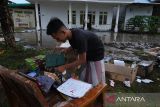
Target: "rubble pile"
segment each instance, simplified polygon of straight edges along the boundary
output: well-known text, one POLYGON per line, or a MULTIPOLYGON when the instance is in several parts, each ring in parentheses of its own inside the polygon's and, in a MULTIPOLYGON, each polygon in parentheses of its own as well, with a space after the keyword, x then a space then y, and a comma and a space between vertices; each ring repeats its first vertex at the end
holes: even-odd
POLYGON ((113 42, 111 43, 105 43, 105 46, 109 46, 114 47, 120 49, 130 48, 135 49, 147 49, 151 48, 155 46, 156 45, 152 43, 148 43, 136 42, 113 42))
POLYGON ((123 60, 126 61, 137 62, 141 61, 139 57, 141 57, 135 54, 135 53, 139 52, 144 53, 144 50, 152 48, 156 46, 157 46, 157 44, 149 43, 133 42, 114 42, 110 43, 105 43, 105 55, 109 55, 113 57, 115 59, 123 60))

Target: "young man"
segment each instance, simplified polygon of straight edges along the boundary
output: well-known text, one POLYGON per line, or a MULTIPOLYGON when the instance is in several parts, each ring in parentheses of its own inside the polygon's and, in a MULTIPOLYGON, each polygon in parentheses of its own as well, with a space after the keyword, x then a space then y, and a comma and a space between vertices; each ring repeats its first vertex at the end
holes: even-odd
POLYGON ((75 67, 81 65, 86 65, 82 68, 84 68, 81 73, 80 78, 82 80, 89 83, 93 84, 94 86, 101 82, 104 83, 105 83, 105 77, 104 60, 103 62, 104 54, 104 47, 102 42, 94 33, 87 31, 79 29, 68 29, 60 19, 56 18, 52 18, 48 24, 47 27, 47 34, 50 35, 59 42, 64 42, 68 39, 71 46, 72 47, 67 48, 64 52, 68 52, 73 49, 77 51, 78 52, 78 56, 77 60, 76 60, 71 63, 60 66, 55 68, 57 70, 61 72, 62 72, 69 68, 75 67))

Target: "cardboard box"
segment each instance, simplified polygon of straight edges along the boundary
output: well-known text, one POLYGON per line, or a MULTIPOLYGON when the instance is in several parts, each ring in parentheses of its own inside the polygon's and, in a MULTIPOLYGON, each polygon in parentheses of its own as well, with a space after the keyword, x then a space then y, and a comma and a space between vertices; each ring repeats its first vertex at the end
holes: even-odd
POLYGON ((153 71, 154 63, 153 61, 141 61, 138 65, 137 75, 144 77, 150 76, 148 75, 153 71))
POLYGON ((117 65, 110 63, 105 63, 106 76, 107 75, 108 75, 110 79, 121 81, 124 82, 122 81, 128 80, 132 83, 135 79, 137 72, 137 68, 136 64, 134 68, 131 68, 131 66, 126 66, 128 65, 123 66, 117 65))

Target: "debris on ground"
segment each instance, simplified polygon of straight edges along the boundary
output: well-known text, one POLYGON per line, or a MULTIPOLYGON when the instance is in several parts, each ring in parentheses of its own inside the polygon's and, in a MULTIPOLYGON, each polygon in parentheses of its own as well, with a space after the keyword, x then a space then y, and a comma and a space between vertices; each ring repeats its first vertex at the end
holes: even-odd
POLYGON ((114 87, 115 83, 113 80, 110 80, 110 86, 114 87))
POLYGON ((35 49, 35 47, 29 45, 25 45, 24 47, 23 45, 24 49, 35 49))
POLYGON ((138 78, 136 81, 139 83, 141 83, 141 79, 138 78))
POLYGON ((126 87, 131 87, 131 84, 129 80, 126 80, 122 83, 124 83, 126 87))
POLYGON ((152 80, 148 79, 142 79, 142 82, 145 83, 149 83, 154 82, 152 80))
MULTIPOLYGON (((119 68, 115 74, 115 65, 113 64, 127 66, 130 65, 132 66, 129 66, 131 69, 135 62, 137 70, 137 74, 140 76, 136 76, 135 74, 137 83, 144 83, 146 84, 154 82, 156 80, 147 79, 145 78, 150 78, 150 74, 151 75, 155 72, 152 72, 155 66, 156 64, 158 69, 158 66, 160 66, 160 58, 159 54, 155 54, 158 56, 155 56, 151 55, 145 51, 150 50, 158 52, 160 48, 156 48, 159 47, 160 47, 160 44, 152 43, 131 42, 112 42, 108 43, 105 43, 105 52, 106 58, 105 56, 104 60, 107 66, 106 69, 106 74, 109 75, 110 79, 117 80, 119 81, 121 79, 113 78, 119 76, 123 76, 127 74, 127 71, 126 74, 124 69, 123 71, 119 68), (112 69, 110 69, 111 64, 113 65, 112 69), (124 73, 125 74, 117 75, 120 73, 124 73), (125 65, 124 64, 123 62, 125 62, 125 65)), ((131 81, 123 80, 123 85, 124 83, 126 87, 131 87, 131 81)), ((110 81, 110 85, 111 83, 113 81, 110 81)), ((132 74, 135 72, 131 73, 132 74)))
POLYGON ((144 60, 138 63, 138 73, 136 73, 140 76, 146 77, 150 75, 152 73, 154 65, 154 61, 148 61, 144 60))
POLYGON ((0 49, 0 55, 4 53, 4 50, 2 49, 0 49))
POLYGON ((108 43, 105 43, 105 55, 109 55, 113 57, 113 59, 117 59, 126 61, 135 62, 139 62, 141 61, 141 57, 139 56, 144 56, 149 57, 147 56, 150 54, 146 53, 146 50, 152 49, 153 48, 159 46, 159 44, 152 43, 148 43, 134 42, 112 42, 108 43))
POLYGON ((151 55, 155 56, 160 55, 160 47, 154 47, 156 48, 152 48, 145 50, 145 52, 151 55))
POLYGON ((154 82, 153 80, 149 79, 143 79, 139 78, 140 76, 135 80, 139 83, 143 83, 141 82, 145 83, 149 83, 154 82))

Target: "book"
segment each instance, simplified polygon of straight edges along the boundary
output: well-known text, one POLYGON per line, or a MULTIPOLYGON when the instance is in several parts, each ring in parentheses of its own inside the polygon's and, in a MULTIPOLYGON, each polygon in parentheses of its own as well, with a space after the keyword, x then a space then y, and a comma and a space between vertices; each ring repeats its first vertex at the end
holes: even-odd
POLYGON ((34 77, 37 79, 41 86, 42 91, 45 91, 43 92, 48 93, 50 90, 52 85, 55 84, 53 83, 56 81, 51 78, 47 76, 37 76, 39 77, 34 77))
POLYGON ((73 98, 81 98, 82 97, 93 87, 92 84, 87 83, 82 81, 71 78, 69 79, 57 88, 58 91, 64 94, 73 98))

